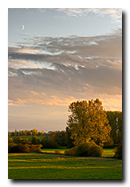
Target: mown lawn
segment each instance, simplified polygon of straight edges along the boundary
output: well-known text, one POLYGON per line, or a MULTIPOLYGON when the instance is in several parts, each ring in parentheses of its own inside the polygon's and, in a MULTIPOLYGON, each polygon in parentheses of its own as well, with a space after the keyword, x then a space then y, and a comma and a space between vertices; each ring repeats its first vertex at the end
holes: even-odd
MULTIPOLYGON (((43 148, 40 150, 44 153, 55 153, 56 150, 58 150, 62 153, 65 153, 66 150, 70 150, 69 149, 62 147, 64 148, 52 148, 54 149, 48 148, 43 148)), ((103 156, 106 157, 113 157, 115 153, 114 154, 114 149, 112 148, 105 148, 107 149, 103 149, 103 156)))
POLYGON ((103 156, 106 157, 113 157, 115 155, 114 148, 104 148, 103 151, 103 156))
POLYGON ((56 150, 58 150, 62 153, 65 153, 66 150, 71 150, 68 148, 63 148, 65 147, 61 148, 41 148, 41 151, 44 153, 55 153, 56 150))
POLYGON ((78 157, 62 155, 51 154, 35 153, 9 153, 8 156, 8 178, 11 179, 122 179, 122 160, 120 160, 113 158, 108 158, 104 157, 100 158, 90 157, 78 157))
MULTIPOLYGON (((17 136, 15 137, 20 137, 21 139, 26 138, 29 140, 31 140, 33 136, 17 136)), ((41 141, 44 137, 45 136, 37 136, 40 140, 41 141)), ((8 138, 12 139, 16 136, 8 136, 8 138)))

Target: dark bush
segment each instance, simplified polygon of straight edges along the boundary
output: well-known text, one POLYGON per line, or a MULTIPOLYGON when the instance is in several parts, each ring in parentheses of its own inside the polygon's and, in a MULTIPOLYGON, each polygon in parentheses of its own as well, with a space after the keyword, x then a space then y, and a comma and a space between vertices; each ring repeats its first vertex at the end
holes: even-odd
POLYGON ((47 137, 44 138, 41 140, 42 148, 50 148, 50 142, 49 144, 50 140, 50 139, 47 138, 49 137, 45 138, 47 137))
POLYGON ((30 150, 28 144, 24 144, 23 146, 21 143, 20 148, 20 150, 19 151, 23 153, 27 153, 31 151, 30 150))
POLYGON ((57 142, 55 141, 51 141, 50 144, 51 144, 51 148, 59 148, 59 146, 57 142))
POLYGON ((72 148, 68 151, 65 151, 66 156, 67 155, 76 156, 87 156, 98 157, 102 156, 102 153, 103 151, 101 147, 92 142, 88 143, 83 143, 76 146, 72 148))
POLYGON ((8 143, 8 152, 11 153, 24 153, 33 152, 37 153, 41 152, 41 149, 42 145, 41 144, 33 145, 34 144, 31 145, 27 144, 23 144, 23 145, 20 143, 16 144, 18 143, 8 143))
POLYGON ((108 141, 105 142, 103 148, 113 148, 114 146, 113 140, 110 138, 109 137, 108 141))
POLYGON ((8 143, 8 153, 11 153, 12 149, 13 146, 17 146, 16 145, 15 143, 8 143))
POLYGON ((101 157, 103 152, 103 151, 102 147, 101 147, 97 145, 92 145, 91 147, 90 145, 88 152, 88 156, 97 157, 101 157))
POLYGON ((32 144, 37 145, 35 144, 40 144, 40 140, 37 136, 33 136, 32 139, 32 144))
POLYGON ((13 143, 21 143, 21 138, 19 137, 14 137, 13 139, 13 143))
POLYGON ((21 143, 15 144, 17 143, 9 143, 8 146, 8 152, 11 153, 18 153, 29 152, 29 148, 27 144, 22 145, 21 143))
POLYGON ((55 150, 55 154, 61 154, 61 152, 59 150, 55 150))
POLYGON ((22 137, 21 143, 24 144, 30 144, 31 142, 27 139, 29 138, 24 137, 23 139, 22 137))
POLYGON ((77 154, 77 146, 72 147, 70 150, 65 151, 65 155, 76 156, 77 154))
POLYGON ((8 143, 13 143, 13 140, 10 138, 8 138, 8 143))
POLYGON ((79 156, 88 156, 88 152, 90 145, 90 143, 81 143, 83 144, 79 144, 77 148, 76 155, 79 156))
POLYGON ((119 159, 122 159, 122 143, 117 147, 115 149, 115 157, 119 159))
POLYGON ((40 144, 36 144, 38 145, 28 145, 28 146, 30 150, 30 152, 39 153, 41 152, 41 149, 42 145, 40 144))
POLYGON ((50 139, 43 138, 41 142, 42 146, 42 148, 59 148, 59 146, 57 142, 50 139))

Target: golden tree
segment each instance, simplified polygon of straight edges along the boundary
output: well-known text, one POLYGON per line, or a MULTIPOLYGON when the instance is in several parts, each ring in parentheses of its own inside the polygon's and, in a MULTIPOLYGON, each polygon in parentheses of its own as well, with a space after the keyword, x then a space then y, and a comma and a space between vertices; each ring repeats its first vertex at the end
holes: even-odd
POLYGON ((71 131, 71 138, 75 139, 74 140, 74 144, 76 145, 80 143, 84 143, 86 142, 93 141, 97 144, 102 146, 105 141, 109 138, 111 129, 110 125, 108 123, 107 116, 105 110, 103 109, 102 102, 98 99, 94 100, 84 101, 79 101, 71 103, 69 106, 69 112, 73 113, 70 115, 69 115, 67 123, 68 127, 71 131))
POLYGON ((27 136, 28 130, 27 128, 25 131, 25 136, 27 136))
POLYGON ((41 132, 41 135, 45 134, 44 133, 43 129, 41 132))
POLYGON ((33 135, 37 135, 38 134, 38 130, 34 128, 32 131, 32 133, 33 135))

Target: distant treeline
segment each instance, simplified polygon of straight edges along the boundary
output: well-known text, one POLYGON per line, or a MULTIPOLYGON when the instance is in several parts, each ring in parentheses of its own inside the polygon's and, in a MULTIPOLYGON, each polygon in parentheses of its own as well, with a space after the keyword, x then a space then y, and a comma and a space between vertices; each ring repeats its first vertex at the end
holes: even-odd
POLYGON ((27 130, 19 130, 18 132, 16 128, 15 131, 10 132, 9 130, 8 132, 8 136, 36 136, 34 135, 39 136, 46 135, 46 133, 44 133, 43 129, 42 131, 38 131, 38 130, 34 128, 35 129, 30 130, 26 129, 27 130))
MULTIPOLYGON (((38 131, 37 129, 27 130, 21 130, 17 131, 16 128, 14 132, 8 132, 8 136, 11 137, 17 137, 22 136, 22 137, 26 136, 31 137, 36 136, 38 137, 39 135, 39 142, 41 145, 41 136, 42 136, 44 140, 42 144, 42 148, 44 143, 44 147, 54 147, 52 144, 53 141, 56 146, 62 146, 73 147, 74 145, 74 141, 71 137, 71 130, 67 127, 66 126, 66 131, 49 131, 48 133, 44 133, 44 131, 38 131)), ((122 141, 122 112, 118 111, 106 111, 107 117, 108 120, 111 127, 110 137, 111 138, 106 141, 108 142, 104 142, 104 147, 114 147, 121 143, 122 141)))
POLYGON ((60 147, 56 141, 54 141, 48 137, 46 137, 40 138, 36 136, 28 137, 29 138, 25 137, 13 136, 15 137, 9 138, 8 139, 8 151, 9 153, 18 152, 41 152, 41 148, 58 148, 60 147))
POLYGON ((111 131, 110 134, 111 140, 114 142, 112 142, 114 145, 119 144, 122 142, 122 112, 120 111, 106 111, 108 121, 111 127, 111 131))

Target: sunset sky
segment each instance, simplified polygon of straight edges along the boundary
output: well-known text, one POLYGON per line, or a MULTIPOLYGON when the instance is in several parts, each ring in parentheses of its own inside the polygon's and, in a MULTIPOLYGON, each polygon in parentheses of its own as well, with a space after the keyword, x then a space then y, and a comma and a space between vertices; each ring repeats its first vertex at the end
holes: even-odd
POLYGON ((68 110, 68 106, 71 102, 79 100, 89 100, 99 98, 102 102, 105 110, 118 110, 122 111, 122 9, 89 9, 82 9, 78 8, 70 9, 63 8, 47 9, 17 9, 8 9, 8 130, 10 131, 14 130, 31 129, 35 128, 46 132, 60 130, 65 130, 69 113, 68 110))

